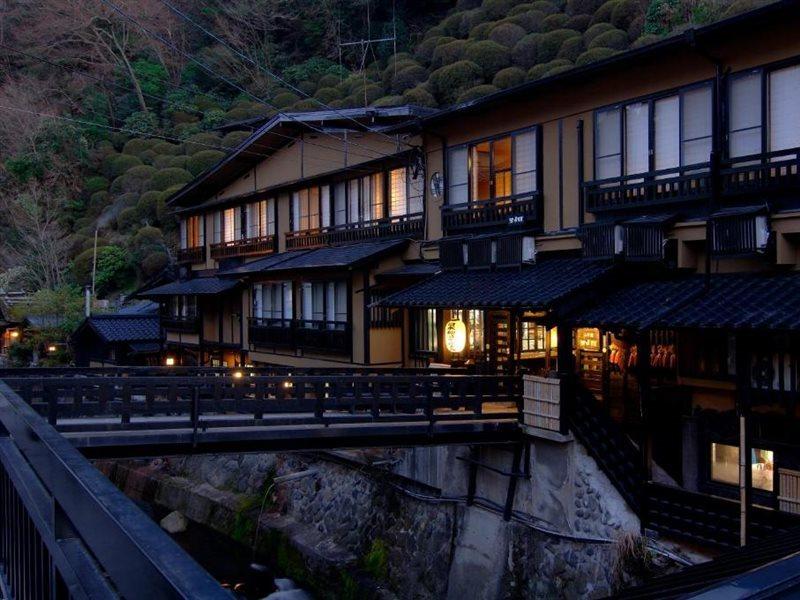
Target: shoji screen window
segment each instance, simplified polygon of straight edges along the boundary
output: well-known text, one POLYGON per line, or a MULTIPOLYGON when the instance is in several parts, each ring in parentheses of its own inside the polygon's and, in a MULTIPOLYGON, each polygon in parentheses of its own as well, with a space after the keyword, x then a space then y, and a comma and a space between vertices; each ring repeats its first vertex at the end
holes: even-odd
POLYGON ((202 247, 204 244, 204 237, 203 216, 195 215, 187 218, 181 221, 180 230, 180 241, 182 249, 202 247))
POLYGON ((320 190, 316 187, 295 191, 292 196, 292 223, 294 231, 302 231, 316 229, 320 228, 320 190))
MULTIPOLYGON (((768 86, 769 100, 768 108, 769 128, 769 152, 800 148, 800 66, 793 66, 769 72, 768 86)), ((792 155, 788 155, 777 159, 786 158, 792 155)))
POLYGON ((275 234, 275 200, 273 198, 248 204, 246 212, 247 228, 247 238, 259 238, 269 236, 275 234))
POLYGON ((275 282, 273 283, 257 284, 253 285, 253 316, 257 318, 271 321, 275 324, 288 326, 292 318, 292 282, 275 282))
POLYGON ((343 225, 348 222, 347 213, 347 182, 338 182, 333 187, 334 200, 333 201, 333 225, 343 225))
POLYGON ((214 242, 219 243, 230 242, 241 239, 242 235, 241 210, 239 207, 235 207, 216 212, 214 215, 214 242))
POLYGON ((338 281, 336 282, 328 282, 326 285, 326 291, 325 314, 328 329, 346 329, 348 318, 347 285, 346 281, 338 281))
MULTIPOLYGON (((654 119, 655 136, 654 158, 656 171, 675 169, 681 167, 709 163, 712 146, 713 122, 712 91, 710 83, 684 90, 676 94, 655 100, 654 119)), ((673 176, 667 172, 666 177, 673 176)))
POLYGON ((326 291, 325 284, 320 282, 306 282, 301 284, 300 293, 300 314, 304 327, 315 328, 325 320, 325 295, 326 291))
POLYGON ((538 153, 537 146, 537 131, 533 129, 518 133, 513 135, 513 146, 512 150, 513 156, 513 194, 517 195, 531 193, 537 191, 537 173, 538 169, 537 158, 538 153))
POLYGON ((763 146, 762 139, 763 134, 762 111, 762 71, 755 71, 733 77, 730 82, 729 89, 728 140, 728 151, 731 158, 743 157, 762 153, 763 146))
POLYGON ((414 178, 414 169, 402 167, 389 171, 389 217, 397 217, 420 214, 423 210, 422 205, 424 189, 423 188, 424 182, 421 174, 414 178))
POLYGON ((621 111, 618 107, 597 112, 595 118, 595 179, 602 180, 617 178, 621 175, 622 156, 621 111))
POLYGON ((447 163, 447 203, 450 205, 466 205, 469 201, 469 166, 468 151, 467 147, 460 147, 448 150, 447 163))

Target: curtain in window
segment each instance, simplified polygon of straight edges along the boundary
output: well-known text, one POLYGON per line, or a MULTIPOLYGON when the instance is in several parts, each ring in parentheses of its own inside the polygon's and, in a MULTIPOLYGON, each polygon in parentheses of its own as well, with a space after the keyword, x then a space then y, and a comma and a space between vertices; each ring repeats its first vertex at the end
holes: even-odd
POLYGON ((596 116, 595 165, 595 178, 600 180, 619 177, 621 173, 620 109, 611 109, 599 112, 596 116))
POLYGON ((625 174, 629 175, 643 173, 649 171, 649 108, 647 103, 640 102, 631 104, 625 107, 625 139, 626 143, 625 154, 625 174))
POLYGON ((308 189, 308 204, 307 208, 308 220, 308 229, 316 229, 320 227, 320 188, 316 187, 308 189))
POLYGON ((466 147, 461 147, 452 149, 448 151, 447 175, 447 184, 448 188, 447 200, 448 204, 454 205, 465 204, 469 202, 468 177, 469 177, 468 162, 468 152, 466 147))
POLYGON ((513 138, 513 194, 522 194, 536 191, 537 179, 537 150, 536 131, 532 130, 516 134, 513 138))
POLYGON ((229 242, 239 239, 241 230, 241 216, 239 208, 230 208, 223 211, 223 237, 222 241, 229 242))
POLYGON ((383 173, 375 173, 370 176, 372 192, 372 208, 370 218, 372 220, 382 219, 384 216, 384 196, 383 173))
POLYGON ((680 167, 680 97, 676 95, 661 99, 655 102, 654 113, 655 143, 655 168, 658 171, 680 167))
POLYGON ((702 87, 684 92, 682 98, 682 125, 681 129, 682 149, 682 166, 709 162, 712 145, 712 90, 710 84, 702 87))
POLYGON ((188 244, 187 223, 188 219, 185 219, 180 221, 180 248, 185 249, 189 247, 188 244))
POLYGON ((734 78, 730 83, 729 120, 729 156, 736 157, 751 155, 760 153, 762 149, 762 125, 761 72, 755 72, 734 78))
POLYGON ((769 151, 776 151, 800 147, 800 65, 773 71, 769 78, 769 151))
POLYGON ((390 199, 389 203, 390 215, 392 217, 402 216, 407 214, 408 201, 407 194, 407 170, 404 168, 399 168, 391 171, 389 175, 390 177, 390 199))

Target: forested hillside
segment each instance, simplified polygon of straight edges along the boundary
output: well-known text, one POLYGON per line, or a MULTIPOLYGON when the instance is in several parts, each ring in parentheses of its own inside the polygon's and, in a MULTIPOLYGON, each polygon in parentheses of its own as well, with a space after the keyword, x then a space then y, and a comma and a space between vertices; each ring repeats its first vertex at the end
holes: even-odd
POLYGON ((172 265, 176 246, 175 221, 164 207, 166 197, 215 162, 247 135, 243 130, 220 134, 218 126, 281 111, 409 103, 435 107, 460 102, 606 57, 684 29, 757 6, 758 0, 537 0, 529 3, 518 0, 163 0, 7 0, 0 10, 0 197, 5 216, 0 223, 0 289, 57 290, 42 295, 62 302, 90 279, 95 231, 98 235, 97 289, 100 298, 128 291, 172 265), (395 41, 347 45, 354 40, 391 38, 395 41))

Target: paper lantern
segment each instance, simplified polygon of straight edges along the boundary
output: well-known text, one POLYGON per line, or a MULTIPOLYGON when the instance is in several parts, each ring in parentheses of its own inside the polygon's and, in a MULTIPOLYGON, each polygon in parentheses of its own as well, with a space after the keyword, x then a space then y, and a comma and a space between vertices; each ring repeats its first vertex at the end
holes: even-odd
POLYGON ((467 335, 465 322, 458 320, 451 320, 446 323, 445 328, 445 344, 448 351, 455 353, 459 353, 463 351, 466 345, 467 335))

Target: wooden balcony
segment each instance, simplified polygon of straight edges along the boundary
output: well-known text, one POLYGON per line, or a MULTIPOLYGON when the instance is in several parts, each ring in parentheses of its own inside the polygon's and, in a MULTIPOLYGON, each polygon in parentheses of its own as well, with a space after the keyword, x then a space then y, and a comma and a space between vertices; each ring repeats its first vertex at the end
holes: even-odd
POLYGON ((512 197, 452 205, 446 205, 442 207, 442 226, 446 234, 479 229, 497 228, 511 226, 523 227, 538 224, 541 216, 540 206, 541 200, 541 194, 535 193, 512 197))
POLYGON ((584 186, 586 209, 591 212, 598 212, 635 209, 641 207, 669 205, 695 201, 708 198, 711 193, 711 175, 710 162, 686 167, 682 167, 588 182, 584 186))
POLYGON ((199 333, 201 321, 199 315, 193 315, 179 316, 168 314, 162 314, 161 319, 161 324, 164 329, 168 331, 184 333, 199 333))
POLYGON ((752 193, 765 193, 787 191, 796 191, 800 186, 800 148, 738 157, 729 160, 720 171, 722 183, 722 194, 729 196, 752 193))
POLYGON ((226 242, 215 243, 211 247, 211 257, 214 259, 222 259, 241 256, 246 256, 268 254, 275 252, 277 239, 275 235, 269 235, 252 238, 247 238, 226 242))
POLYGON ((257 348, 285 348, 327 353, 350 355, 352 350, 352 329, 349 322, 305 320, 250 318, 249 323, 249 336, 250 344, 257 348))
POLYGON ((423 212, 414 214, 388 218, 359 223, 351 223, 307 230, 286 232, 286 243, 287 249, 311 249, 328 245, 371 240, 379 238, 419 236, 423 234, 423 212))
POLYGON ((195 247, 179 249, 177 257, 178 263, 184 264, 204 262, 206 258, 206 250, 205 246, 197 246, 195 247))

